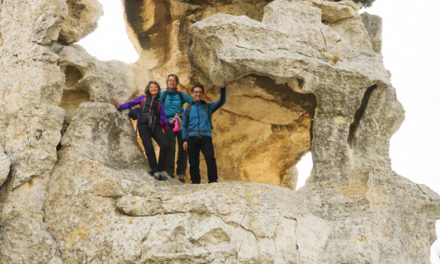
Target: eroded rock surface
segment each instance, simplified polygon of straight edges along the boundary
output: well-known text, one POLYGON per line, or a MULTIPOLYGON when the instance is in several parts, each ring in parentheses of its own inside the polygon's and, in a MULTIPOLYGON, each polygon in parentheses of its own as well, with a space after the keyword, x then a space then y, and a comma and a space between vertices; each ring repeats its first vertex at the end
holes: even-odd
POLYGON ((10 166, 11 164, 9 159, 7 155, 4 152, 3 148, 0 145, 0 186, 6 181, 8 174, 9 176, 10 166))
POLYGON ((425 186, 415 184, 395 174, 391 169, 388 151, 390 138, 403 120, 403 110, 397 99, 377 46, 379 27, 358 13, 359 5, 349 1, 176 1, 124 1, 128 19, 142 57, 134 66, 116 62, 99 62, 78 46, 65 44, 76 40, 95 26, 97 1, 79 1, 83 8, 73 9, 73 1, 53 0, 36 0, 31 3, 20 1, 0 1, 1 56, 0 81, 0 176, 4 170, 7 176, 0 188, 0 263, 358 263, 429 263, 429 248, 434 239, 434 221, 440 217, 440 197, 425 186), (147 174, 148 168, 126 112, 118 112, 111 103, 113 97, 123 101, 134 97, 150 78, 161 80, 170 72, 179 73, 184 89, 199 81, 207 88, 208 101, 217 99, 217 86, 227 85, 227 104, 214 115, 216 153, 222 182, 208 185, 184 185, 174 179, 160 183, 147 174), (315 167, 306 185, 297 191, 273 185, 232 180, 238 179, 267 182, 295 188, 297 173, 294 165, 303 154, 311 150, 315 167), (66 34, 70 28, 69 16, 77 13, 79 31, 66 34))

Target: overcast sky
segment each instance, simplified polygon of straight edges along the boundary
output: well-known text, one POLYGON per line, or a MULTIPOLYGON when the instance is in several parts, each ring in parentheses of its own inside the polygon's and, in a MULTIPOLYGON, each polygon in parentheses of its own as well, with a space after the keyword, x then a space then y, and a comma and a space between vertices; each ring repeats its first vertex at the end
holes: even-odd
MULTIPOLYGON (((383 0, 376 0, 373 7, 361 10, 383 17, 383 41, 382 50, 385 66, 392 74, 391 82, 397 90, 397 98, 403 105, 405 109, 405 120, 401 127, 392 138, 390 152, 393 170, 417 183, 425 184, 440 194, 440 176, 438 172, 440 161, 440 131, 439 127, 440 83, 440 51, 440 23, 438 19, 440 7, 440 0, 401 0, 397 1, 383 0)), ((79 42, 91 54, 101 60, 120 60, 128 63, 135 62, 138 56, 126 34, 121 1, 106 1, 104 5, 104 16, 99 20, 97 30, 79 42)), ((302 186, 312 167, 310 153, 298 165, 300 179, 297 185, 302 186)))

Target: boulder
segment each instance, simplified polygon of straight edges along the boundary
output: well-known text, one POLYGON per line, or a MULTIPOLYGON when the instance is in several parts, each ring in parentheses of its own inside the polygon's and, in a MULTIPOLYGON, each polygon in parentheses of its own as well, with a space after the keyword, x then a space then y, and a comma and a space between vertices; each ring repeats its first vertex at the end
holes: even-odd
MULTIPOLYGON (((366 263, 429 263, 429 245, 435 240, 434 221, 440 217, 440 196, 425 186, 412 183, 392 171, 388 150, 390 138, 403 121, 404 113, 371 35, 375 30, 357 12, 358 6, 348 1, 191 1, 150 1, 124 2, 128 23, 138 40, 143 56, 135 65, 128 65, 118 62, 99 62, 79 47, 60 37, 71 3, 59 0, 35 0, 31 6, 25 0, 1 2, 0 127, 0 171, 8 174, 0 188, 0 263, 366 263), (126 112, 119 112, 112 104, 112 99, 127 100, 142 92, 147 78, 164 79, 168 72, 179 73, 184 89, 197 81, 206 86, 208 102, 218 99, 218 86, 227 85, 227 101, 223 108, 214 114, 214 138, 220 178, 220 183, 195 185, 183 184, 176 180, 156 181, 147 173, 149 169, 126 112), (312 152, 313 170, 304 187, 295 192, 297 173, 295 164, 307 150, 312 152)), ((96 19, 83 12, 85 29, 96 19)))

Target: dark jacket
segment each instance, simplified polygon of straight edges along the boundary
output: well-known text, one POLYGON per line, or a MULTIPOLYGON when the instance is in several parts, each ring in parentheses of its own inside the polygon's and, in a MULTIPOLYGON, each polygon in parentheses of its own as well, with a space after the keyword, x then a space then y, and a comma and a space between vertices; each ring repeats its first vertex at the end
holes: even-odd
MULTIPOLYGON (((140 105, 140 109, 142 110, 145 101, 147 104, 151 103, 151 95, 149 95, 146 99, 146 95, 142 95, 137 98, 128 102, 119 105, 119 109, 122 110, 135 107, 135 106, 140 105)), ((158 100, 158 96, 154 97, 155 108, 152 112, 160 118, 155 120, 157 120, 157 122, 162 121, 162 125, 169 126, 169 122, 166 118, 164 107, 162 105, 158 100), (160 107, 159 111, 158 112, 157 107, 160 107)))

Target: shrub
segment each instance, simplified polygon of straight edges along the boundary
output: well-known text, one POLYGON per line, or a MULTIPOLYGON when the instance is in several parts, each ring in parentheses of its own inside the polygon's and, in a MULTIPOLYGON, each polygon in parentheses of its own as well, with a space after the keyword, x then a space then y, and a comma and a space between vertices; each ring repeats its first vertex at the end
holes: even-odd
POLYGON ((354 0, 354 1, 359 3, 359 2, 363 4, 364 7, 370 7, 373 3, 375 0, 354 0))

